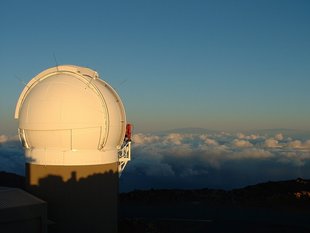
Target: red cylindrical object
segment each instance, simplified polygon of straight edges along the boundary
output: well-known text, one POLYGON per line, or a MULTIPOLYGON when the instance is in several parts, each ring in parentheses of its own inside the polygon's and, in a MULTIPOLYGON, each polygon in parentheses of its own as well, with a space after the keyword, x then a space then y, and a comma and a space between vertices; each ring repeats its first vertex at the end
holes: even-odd
POLYGON ((127 124, 126 127, 125 139, 128 141, 131 141, 132 131, 132 125, 131 124, 127 124))

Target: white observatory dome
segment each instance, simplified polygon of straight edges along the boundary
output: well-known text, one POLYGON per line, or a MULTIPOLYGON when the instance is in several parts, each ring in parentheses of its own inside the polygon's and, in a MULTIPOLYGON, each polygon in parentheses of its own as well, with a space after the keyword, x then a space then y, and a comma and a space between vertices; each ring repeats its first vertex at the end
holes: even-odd
POLYGON ((69 65, 52 67, 42 72, 32 79, 26 86, 20 96, 16 107, 15 118, 19 118, 19 132, 20 138, 26 150, 26 157, 29 162, 34 164, 57 165, 87 165, 112 163, 118 161, 118 152, 123 144, 126 128, 126 120, 125 111, 120 98, 113 88, 104 81, 100 79, 97 72, 87 68, 69 65))

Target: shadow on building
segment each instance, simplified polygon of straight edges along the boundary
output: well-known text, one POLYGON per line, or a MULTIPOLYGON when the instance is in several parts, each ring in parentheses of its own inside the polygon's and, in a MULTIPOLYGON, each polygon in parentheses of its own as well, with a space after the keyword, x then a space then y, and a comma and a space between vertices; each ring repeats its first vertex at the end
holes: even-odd
POLYGON ((48 206, 48 216, 49 222, 48 233, 62 233, 66 232, 83 233, 87 232, 92 233, 100 232, 111 233, 116 233, 118 220, 118 188, 119 182, 118 172, 114 168, 101 170, 96 167, 87 166, 87 172, 85 172, 85 167, 81 166, 63 167, 50 166, 54 172, 49 172, 50 167, 46 170, 43 166, 34 168, 27 163, 26 168, 27 175, 26 186, 27 191, 47 202, 48 206), (33 172, 37 172, 34 180, 33 172), (37 182, 33 181, 37 178, 37 182), (58 169, 64 169, 63 171, 58 169))

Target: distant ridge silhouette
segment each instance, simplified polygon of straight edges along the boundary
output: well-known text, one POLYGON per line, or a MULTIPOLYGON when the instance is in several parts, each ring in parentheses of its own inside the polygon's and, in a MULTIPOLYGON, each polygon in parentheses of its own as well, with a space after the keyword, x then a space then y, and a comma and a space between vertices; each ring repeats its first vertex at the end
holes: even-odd
POLYGON ((223 132, 234 133, 243 132, 241 133, 252 134, 267 135, 271 136, 280 133, 284 134, 285 136, 301 138, 306 138, 310 137, 310 130, 295 129, 285 128, 256 129, 234 130, 221 130, 204 128, 194 127, 188 127, 186 128, 179 128, 171 129, 160 131, 148 132, 161 135, 160 134, 174 133, 187 134, 215 134, 223 132))
POLYGON ((20 175, 14 174, 16 173, 11 173, 3 171, 0 171, 0 186, 11 187, 12 187, 18 188, 25 189, 25 177, 20 175))
POLYGON ((176 202, 206 202, 212 205, 222 205, 258 207, 278 208, 282 209, 289 208, 289 209, 310 210, 310 180, 299 178, 298 179, 285 181, 271 181, 254 185, 247 186, 243 188, 227 191, 219 189, 207 189, 209 188, 192 190, 172 189, 165 189, 137 190, 126 193, 120 193, 120 201, 124 203, 130 202, 151 203, 176 202))

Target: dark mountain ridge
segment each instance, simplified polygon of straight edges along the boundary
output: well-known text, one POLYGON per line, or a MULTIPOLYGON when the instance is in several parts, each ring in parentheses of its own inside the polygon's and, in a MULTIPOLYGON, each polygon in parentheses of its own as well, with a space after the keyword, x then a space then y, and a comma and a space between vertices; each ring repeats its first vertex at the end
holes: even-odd
MULTIPOLYGON (((298 178, 294 180, 280 181, 272 181, 227 191, 218 189, 203 189, 187 190, 177 189, 137 190, 126 193, 120 193, 119 198, 119 233, 127 233, 131 232, 142 233, 169 233, 173 232, 184 233, 211 232, 209 233, 223 233, 227 232, 232 233, 248 232, 265 233, 296 233, 294 232, 306 233, 310 232, 309 218, 310 214, 310 180, 298 178)), ((25 177, 14 174, 5 172, 0 172, 0 186, 15 187, 24 188, 25 177)))
POLYGON ((120 194, 120 233, 134 232, 138 233, 142 232, 163 233, 169 232, 188 233, 206 232, 215 233, 243 233, 247 232, 264 233, 310 233, 309 219, 310 213, 310 180, 299 178, 294 180, 280 181, 273 181, 231 190, 227 191, 223 190, 209 189, 183 190, 179 189, 169 190, 165 189, 159 190, 137 190, 130 192, 120 194))
MULTIPOLYGON (((310 211, 310 180, 299 178, 294 180, 280 181, 271 181, 254 185, 247 186, 243 188, 230 190, 212 189, 207 188, 201 189, 186 190, 180 189, 166 189, 136 190, 125 193, 120 193, 120 203, 137 203, 146 204, 157 203, 188 202, 207 203, 213 205, 262 207, 275 208, 286 208, 310 211)), ((12 173, 1 171, 0 174, 0 186, 13 187, 24 189, 25 177, 12 173)))
POLYGON ((158 135, 165 134, 173 133, 188 134, 218 134, 222 132, 225 132, 234 134, 240 132, 247 134, 256 134, 268 136, 273 136, 279 133, 281 133, 286 137, 292 137, 296 139, 309 139, 310 135, 310 130, 304 129, 300 129, 280 128, 260 129, 256 129, 234 130, 217 130, 213 129, 201 128, 187 127, 189 128, 180 128, 170 129, 162 131, 158 131, 150 132, 158 135))
POLYGON ((172 189, 144 190, 137 190, 126 193, 120 193, 120 199, 121 203, 128 203, 132 202, 149 204, 154 203, 188 202, 207 203, 211 205, 239 206, 275 208, 286 209, 286 208, 310 211, 310 180, 299 178, 294 180, 282 181, 270 181, 270 182, 253 185, 238 189, 235 189, 227 191, 219 189, 207 189, 209 188, 193 190, 172 189))
POLYGON ((16 173, 11 173, 3 171, 0 171, 0 186, 10 187, 14 187, 24 189, 25 185, 25 177, 20 175, 14 174, 16 173))

